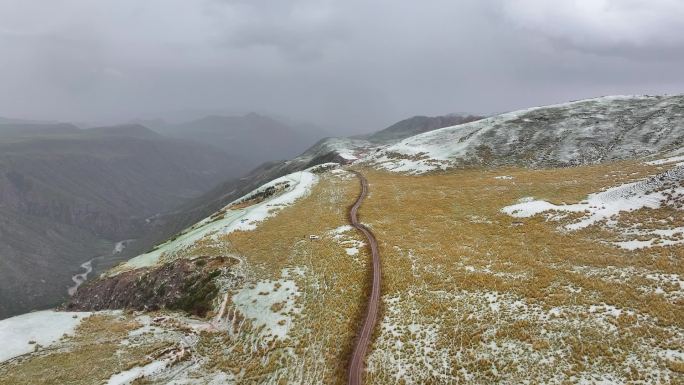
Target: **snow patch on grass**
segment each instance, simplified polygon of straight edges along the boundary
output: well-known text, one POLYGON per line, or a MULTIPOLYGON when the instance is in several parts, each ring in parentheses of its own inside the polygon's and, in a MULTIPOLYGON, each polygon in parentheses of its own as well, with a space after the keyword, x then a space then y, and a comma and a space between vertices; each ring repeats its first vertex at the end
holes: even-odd
POLYGON ((519 280, 528 278, 528 274, 521 272, 500 271, 496 271, 492 270, 492 265, 488 265, 480 267, 470 265, 466 265, 461 262, 455 264, 460 267, 464 270, 469 273, 476 274, 486 274, 510 280, 519 280))
POLYGON ((350 225, 343 225, 330 231, 330 234, 334 236, 333 237, 337 239, 342 237, 343 234, 354 230, 354 228, 350 225))
POLYGON ((678 162, 684 162, 684 155, 680 156, 674 156, 672 157, 645 162, 648 165, 663 165, 678 162))
POLYGON ((21 315, 2 320, 0 320, 0 339, 2 346, 0 350, 0 362, 34 351, 37 344, 45 348, 56 342, 65 334, 71 334, 84 318, 93 313, 87 312, 59 312, 51 310, 46 310, 21 315))
POLYGON ((629 250, 634 250, 658 246, 673 246, 681 244, 684 244, 684 227, 678 227, 670 229, 660 229, 645 231, 628 232, 627 234, 641 238, 625 241, 613 242, 617 246, 629 250), (650 239, 641 239, 646 237, 650 237, 650 239))
POLYGON ((139 379, 146 378, 153 378, 164 374, 172 365, 185 357, 191 344, 195 344, 198 340, 195 338, 191 343, 185 340, 181 341, 181 346, 167 351, 161 356, 142 366, 137 366, 113 375, 109 379, 106 385, 128 385, 139 379))
POLYGON ((351 256, 355 256, 359 253, 359 249, 356 247, 351 247, 349 248, 345 248, 347 255, 351 256))
POLYGON ((656 346, 677 346, 681 330, 672 328, 672 336, 655 341, 643 334, 642 327, 655 325, 657 320, 633 310, 602 303, 591 305, 564 305, 548 308, 513 294, 490 291, 421 292, 410 290, 403 293, 383 296, 385 312, 379 328, 380 332, 368 360, 369 375, 375 383, 485 383, 530 383, 561 384, 567 382, 600 381, 609 379, 614 383, 627 383, 630 370, 636 370, 646 378, 667 383, 675 373, 669 371, 663 358, 669 355, 677 360, 681 353, 676 349, 662 351, 656 346), (437 316, 430 310, 437 304, 446 311, 437 316), (626 345, 620 344, 626 337, 632 342, 626 345), (599 346, 611 346, 606 351, 599 346))
MULTIPOLYGON (((262 280, 253 285, 244 288, 238 291, 232 298, 236 310, 246 318, 250 320, 254 328, 259 331, 259 335, 266 340, 279 339, 285 339, 289 330, 292 326, 293 316, 301 311, 296 305, 296 300, 300 293, 296 283, 292 280, 283 278, 278 280, 262 280)), ((288 271, 287 275, 292 274, 288 271)))
POLYGON ((365 243, 356 239, 352 238, 352 234, 355 234, 355 228, 349 225, 344 225, 335 229, 328 231, 328 236, 332 237, 336 242, 344 248, 346 254, 353 257, 354 261, 359 262, 358 256, 360 249, 364 247, 365 243))
POLYGON ((346 170, 339 168, 337 168, 330 171, 331 174, 343 180, 348 180, 356 178, 356 177, 353 173, 346 170))
POLYGON ((684 299, 684 279, 678 274, 655 272, 647 269, 630 267, 626 268, 619 268, 614 266, 602 267, 602 268, 586 266, 574 266, 570 271, 595 279, 621 284, 633 280, 643 283, 638 288, 641 292, 657 294, 674 303, 684 299))
POLYGON ((406 322, 399 321, 406 309, 403 308, 405 299, 401 295, 383 296, 386 314, 380 325, 380 335, 375 345, 379 348, 373 349, 369 357, 369 372, 377 371, 379 367, 383 367, 387 373, 391 373, 393 382, 421 383, 426 374, 444 379, 442 375, 447 369, 446 351, 438 348, 438 325, 429 323, 424 323, 416 319, 406 322), (411 353, 402 354, 403 350, 411 353))
POLYGON ((166 359, 164 360, 155 360, 144 366, 138 366, 114 375, 107 381, 107 385, 127 385, 140 378, 147 377, 160 373, 166 369, 167 365, 171 363, 171 359, 166 359))
POLYGON ((676 274, 651 273, 644 276, 647 279, 653 284, 640 287, 639 289, 645 292, 652 292, 665 298, 674 303, 678 303, 684 300, 684 281, 680 275, 676 274))
MULTIPOLYGON (((504 207, 501 211, 513 217, 524 218, 533 216, 549 211, 579 213, 585 213, 581 219, 565 226, 565 230, 578 230, 605 220, 610 224, 614 222, 613 217, 623 212, 633 211, 644 208, 660 208, 663 203, 673 200, 684 199, 684 186, 680 185, 684 178, 684 167, 677 167, 669 171, 641 181, 610 188, 601 192, 590 194, 584 201, 574 204, 566 204, 556 205, 545 201, 537 200, 527 201, 504 207)), ((647 246, 643 243, 624 243, 623 247, 632 247, 647 246)))
POLYGON ((159 325, 155 325, 152 317, 148 315, 143 314, 136 317, 135 316, 135 320, 142 325, 138 328, 130 331, 127 336, 122 342, 129 344, 131 340, 135 340, 143 336, 149 336, 147 335, 155 336, 160 334, 165 333, 166 330, 159 325))

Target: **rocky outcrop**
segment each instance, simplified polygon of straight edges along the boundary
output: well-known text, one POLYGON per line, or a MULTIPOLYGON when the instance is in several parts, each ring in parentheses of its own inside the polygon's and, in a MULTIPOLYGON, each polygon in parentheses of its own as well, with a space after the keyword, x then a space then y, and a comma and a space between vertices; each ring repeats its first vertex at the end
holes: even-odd
POLYGON ((193 260, 181 259, 157 267, 140 269, 125 272, 112 276, 107 276, 85 283, 64 306, 69 311, 93 311, 109 309, 129 309, 151 311, 162 309, 181 310, 202 317, 212 308, 212 303, 218 293, 217 278, 231 276, 232 268, 239 260, 229 257, 201 257, 193 260))

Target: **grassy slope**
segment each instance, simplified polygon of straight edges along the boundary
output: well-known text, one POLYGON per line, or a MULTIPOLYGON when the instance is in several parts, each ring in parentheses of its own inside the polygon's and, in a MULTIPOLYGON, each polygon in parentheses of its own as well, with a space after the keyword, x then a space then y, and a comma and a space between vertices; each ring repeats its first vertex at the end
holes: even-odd
MULTIPOLYGON (((657 285, 681 295, 681 288, 647 279, 648 273, 684 274, 684 247, 656 248, 630 252, 602 242, 616 235, 597 226, 573 233, 560 233, 557 222, 547 222, 541 216, 524 220, 522 226, 511 226, 515 220, 498 210, 528 195, 556 202, 574 202, 582 199, 589 193, 657 172, 653 168, 636 163, 623 162, 599 166, 548 170, 464 170, 425 176, 409 177, 367 170, 373 194, 362 212, 362 219, 371 225, 380 242, 384 262, 385 324, 370 359, 371 383, 406 382, 430 383, 519 381, 551 381, 556 378, 582 378, 599 372, 628 380, 659 373, 675 376, 676 364, 657 355, 659 350, 681 346, 684 315, 681 298, 655 294, 657 285), (600 305, 592 314, 589 307, 604 304, 624 310, 620 317, 606 316, 600 305), (495 180, 497 175, 513 175, 513 180, 495 180), (390 368, 404 366, 405 373, 390 368), (403 347, 397 348, 396 341, 404 341, 403 347)), ((682 216, 673 209, 641 210, 640 216, 682 216)))
MULTIPOLYGON (((219 368, 237 371, 241 368, 248 369, 244 376, 257 382, 287 380, 293 383, 310 383, 324 379, 325 383, 341 383, 346 367, 346 359, 339 359, 348 355, 362 301, 366 264, 363 256, 354 261, 328 232, 346 223, 347 207, 356 195, 356 180, 325 177, 314 189, 309 197, 303 199, 293 207, 285 209, 277 216, 268 220, 254 232, 236 232, 224 238, 223 245, 228 245, 239 255, 243 255, 249 266, 247 285, 280 278, 284 269, 303 269, 304 275, 292 274, 301 294, 297 300, 302 313, 295 318, 289 341, 276 343, 260 348, 251 355, 223 355, 209 354, 229 346, 240 352, 252 344, 253 331, 246 330, 229 341, 217 335, 201 342, 200 349, 205 349, 212 359, 212 364, 219 368), (318 234, 322 239, 314 242, 308 240, 308 234, 318 234), (294 357, 288 355, 282 350, 287 347, 295 351, 294 357), (265 358, 266 365, 259 364, 265 358)), ((221 252, 214 247, 208 246, 192 252, 201 255, 221 252)), ((352 233, 350 239, 360 238, 352 233)))
MULTIPOLYGON (((202 333, 192 354, 204 364, 193 373, 200 376, 217 371, 239 374, 247 384, 289 380, 293 383, 311 383, 324 379, 326 383, 342 383, 346 366, 346 358, 349 353, 363 302, 363 292, 366 282, 364 251, 353 257, 349 255, 330 231, 346 224, 347 206, 356 197, 357 179, 324 176, 309 196, 264 222, 256 231, 234 233, 224 237, 218 242, 199 242, 196 247, 186 251, 186 257, 232 255, 242 260, 242 279, 237 287, 226 286, 232 295, 259 284, 289 280, 294 281, 299 294, 295 302, 296 311, 290 310, 288 315, 277 305, 270 309, 284 318, 293 318, 288 340, 278 340, 262 333, 231 303, 229 307, 231 333, 202 333), (321 239, 312 243, 308 238, 308 234, 319 234, 321 239)), ((37 365, 44 367, 61 366, 70 353, 64 352, 44 357, 33 357, 19 363, 0 365, 0 378, 4 372, 13 374, 12 379, 22 378, 18 383, 47 383, 41 373, 34 371, 37 365)), ((344 235, 344 240, 351 243, 360 238, 352 232, 344 235)), ((102 358, 103 367, 112 369, 111 358, 102 358)), ((97 338, 104 338, 108 331, 100 328, 97 338)), ((127 315, 120 322, 132 322, 133 315, 127 315)), ((65 375, 60 380, 70 379, 68 371, 59 371, 65 375)), ((73 372, 74 378, 81 373, 73 372)))
MULTIPOLYGON (((657 168, 632 161, 588 167, 546 170, 505 169, 487 170, 459 170, 423 176, 407 176, 363 169, 370 182, 371 194, 360 211, 361 220, 372 228, 380 243, 384 271, 382 320, 368 362, 370 383, 522 383, 566 383, 588 378, 669 383, 677 383, 684 369, 681 363, 665 356, 668 350, 681 349, 684 325, 681 289, 674 284, 647 278, 648 274, 672 274, 684 277, 684 246, 627 251, 608 244, 617 235, 597 225, 574 233, 559 233, 557 222, 546 222, 541 216, 522 220, 522 226, 511 226, 516 220, 500 212, 501 208, 529 195, 559 203, 579 201, 592 192, 656 173, 657 168), (508 181, 493 178, 502 174, 514 177, 508 181)), ((229 333, 201 333, 191 355, 202 364, 187 373, 210 377, 220 371, 236 376, 240 383, 345 383, 346 361, 363 306, 367 280, 367 251, 348 256, 345 249, 361 238, 352 231, 337 239, 330 231, 346 223, 347 209, 359 190, 356 179, 325 175, 309 196, 264 222, 255 231, 234 233, 215 242, 203 241, 185 253, 189 257, 231 255, 241 259, 242 280, 227 288, 234 295, 259 284, 293 281, 299 293, 292 307, 277 305, 270 310, 291 321, 287 340, 277 340, 245 318, 238 305, 228 302, 229 333), (319 241, 308 241, 309 233, 322 236, 319 241)), ((29 383, 41 383, 36 367, 63 366, 69 352, 33 358, 2 369, 29 383)), ((664 209, 639 211, 624 218, 628 222, 638 218, 675 216, 681 214, 664 209)), ((103 370, 115 370, 110 358, 103 356, 103 370)), ((64 382, 82 373, 62 373, 64 382)))

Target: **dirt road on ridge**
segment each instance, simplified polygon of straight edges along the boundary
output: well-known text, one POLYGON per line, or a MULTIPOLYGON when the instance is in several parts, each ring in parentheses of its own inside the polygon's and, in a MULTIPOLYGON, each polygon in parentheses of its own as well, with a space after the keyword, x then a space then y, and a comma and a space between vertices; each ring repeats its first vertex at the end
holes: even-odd
POLYGON ((350 221, 353 226, 364 234, 367 239, 371 249, 372 257, 372 289, 368 300, 365 319, 356 339, 348 370, 348 385, 360 385, 362 382, 364 367, 364 363, 374 328, 377 322, 377 317, 380 299, 381 277, 381 265, 376 238, 370 230, 358 221, 357 212, 368 193, 368 184, 367 180, 361 173, 354 171, 355 175, 360 179, 361 191, 356 201, 350 211, 350 221))

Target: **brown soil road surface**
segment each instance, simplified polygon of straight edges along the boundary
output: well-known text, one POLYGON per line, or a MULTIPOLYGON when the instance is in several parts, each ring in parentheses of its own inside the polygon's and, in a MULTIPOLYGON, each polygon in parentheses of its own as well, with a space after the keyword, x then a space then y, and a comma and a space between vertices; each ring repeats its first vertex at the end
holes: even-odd
POLYGON ((377 242, 375 237, 369 229, 358 221, 357 214, 358 210, 368 193, 368 183, 365 177, 358 172, 354 172, 360 180, 361 186, 361 191, 356 201, 350 211, 350 219, 352 226, 364 234, 368 241, 372 255, 372 289, 368 301, 365 318, 361 329, 357 337, 349 365, 348 376, 348 385, 358 385, 362 384, 365 357, 369 346, 373 330, 376 324, 380 299, 381 275, 381 265, 377 242))

